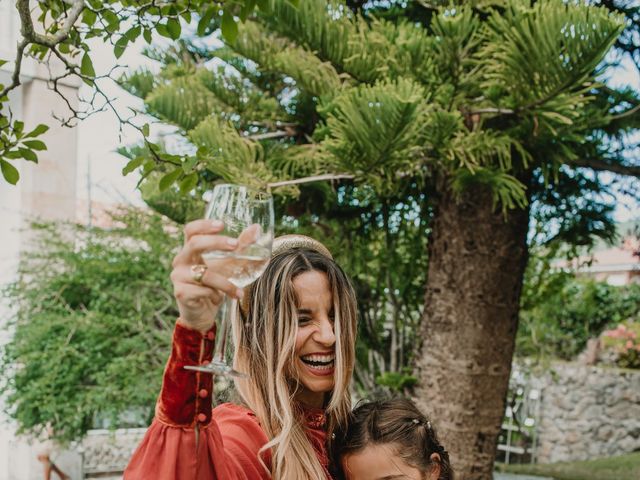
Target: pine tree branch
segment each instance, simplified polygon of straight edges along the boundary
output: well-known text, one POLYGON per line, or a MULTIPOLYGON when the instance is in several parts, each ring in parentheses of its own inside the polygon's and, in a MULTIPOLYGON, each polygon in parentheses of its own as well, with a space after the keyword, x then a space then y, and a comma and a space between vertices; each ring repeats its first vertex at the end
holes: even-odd
POLYGON ((297 179, 278 182, 271 183, 267 184, 268 188, 273 188, 283 186, 310 183, 318 181, 330 180, 353 179, 355 175, 345 174, 324 174, 320 175, 307 177, 297 179))
POLYGON ((274 132, 269 132, 261 134, 251 135, 246 138, 255 141, 265 140, 269 139, 289 137, 295 136, 297 132, 291 131, 278 131, 274 132))
POLYGON ((480 108, 482 109, 473 110, 469 112, 469 115, 484 114, 499 114, 512 115, 516 113, 515 111, 511 109, 495 108, 480 108))
POLYGON ((628 165, 617 163, 609 163, 600 159, 588 158, 578 158, 580 159, 571 160, 569 163, 574 166, 588 168, 598 171, 606 171, 626 176, 631 176, 640 178, 640 166, 628 165))
POLYGON ((632 108, 624 112, 610 117, 611 120, 613 121, 625 118, 630 116, 634 114, 639 111, 640 111, 640 102, 639 104, 632 108))

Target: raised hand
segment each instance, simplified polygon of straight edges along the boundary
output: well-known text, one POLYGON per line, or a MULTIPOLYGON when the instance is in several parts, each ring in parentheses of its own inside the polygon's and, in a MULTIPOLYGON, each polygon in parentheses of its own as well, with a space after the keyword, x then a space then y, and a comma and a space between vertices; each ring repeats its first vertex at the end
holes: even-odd
POLYGON ((174 287, 174 293, 180 314, 180 322, 189 327, 203 332, 209 330, 213 325, 217 311, 223 299, 223 293, 235 298, 241 298, 243 293, 215 268, 205 268, 202 256, 204 252, 215 250, 220 251, 234 251, 238 246, 238 240, 218 234, 224 229, 223 222, 215 220, 202 219, 188 223, 184 229, 185 240, 182 248, 172 262, 173 269, 170 277, 174 287))

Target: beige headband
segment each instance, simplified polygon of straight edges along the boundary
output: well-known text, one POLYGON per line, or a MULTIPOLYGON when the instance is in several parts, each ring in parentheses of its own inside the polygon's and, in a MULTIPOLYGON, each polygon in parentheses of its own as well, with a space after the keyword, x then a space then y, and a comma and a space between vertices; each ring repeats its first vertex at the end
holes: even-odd
MULTIPOLYGON (((334 260, 329 250, 319 241, 307 236, 298 234, 281 235, 273 240, 271 259, 285 252, 299 248, 313 250, 332 260, 334 260)), ((251 295, 249 294, 252 289, 247 289, 240 303, 240 307, 245 316, 248 311, 249 304, 251 295)))

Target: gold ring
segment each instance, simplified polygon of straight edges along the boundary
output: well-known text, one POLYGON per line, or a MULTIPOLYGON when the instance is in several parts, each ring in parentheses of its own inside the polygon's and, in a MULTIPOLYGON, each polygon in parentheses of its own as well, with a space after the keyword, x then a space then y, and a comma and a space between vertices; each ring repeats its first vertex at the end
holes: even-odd
POLYGON ((197 265, 192 265, 190 268, 193 280, 197 283, 201 284, 202 283, 202 279, 207 269, 207 266, 203 264, 195 264, 197 265))

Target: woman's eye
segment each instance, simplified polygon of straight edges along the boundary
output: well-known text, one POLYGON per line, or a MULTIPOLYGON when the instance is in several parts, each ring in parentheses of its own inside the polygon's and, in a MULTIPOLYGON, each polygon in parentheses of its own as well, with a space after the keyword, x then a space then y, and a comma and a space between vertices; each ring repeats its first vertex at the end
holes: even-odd
POLYGON ((311 318, 309 317, 298 317, 298 323, 301 324, 305 324, 310 322, 311 320, 311 318))

